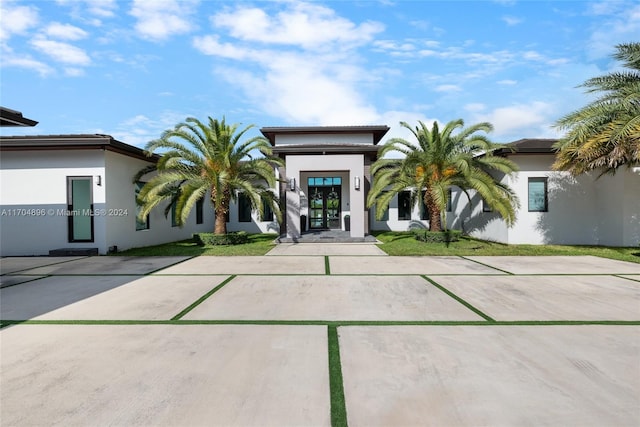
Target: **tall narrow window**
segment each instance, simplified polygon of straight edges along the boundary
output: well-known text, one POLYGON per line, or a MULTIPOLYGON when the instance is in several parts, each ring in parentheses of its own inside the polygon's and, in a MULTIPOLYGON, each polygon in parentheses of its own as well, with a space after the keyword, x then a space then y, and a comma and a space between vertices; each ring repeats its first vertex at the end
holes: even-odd
MULTIPOLYGON (((139 213, 143 208, 136 203, 136 219, 135 217, 136 225, 136 231, 142 230, 146 230, 150 228, 150 223, 149 214, 143 221, 138 218, 139 213)), ((139 181, 135 183, 135 194, 136 200, 142 188, 146 183, 139 181)))
POLYGON ((204 198, 201 198, 196 201, 196 224, 203 224, 203 218, 204 202, 204 198))
POLYGON ((240 193, 238 199, 238 222, 251 222, 251 205, 249 197, 242 193, 240 193))
POLYGON ((447 190, 447 195, 446 208, 446 212, 452 212, 452 190, 453 189, 449 188, 447 190))
POLYGON ((266 203, 263 203, 262 217, 262 221, 273 221, 274 219, 274 213, 270 204, 265 202, 266 203))
POLYGON ((530 177, 528 180, 528 212, 548 212, 547 182, 547 177, 530 177))
POLYGON ((421 204, 420 202, 421 210, 421 220, 428 220, 430 219, 429 212, 428 208, 424 201, 425 197, 426 191, 422 191, 421 194, 421 204))
POLYGON ((94 242, 94 236, 93 211, 92 187, 93 177, 89 176, 81 177, 67 177, 67 192, 68 214, 68 238, 69 242, 94 242))
POLYGON ((492 207, 484 200, 486 199, 482 199, 482 208, 483 212, 488 212, 486 213, 493 212, 493 211, 492 207))
POLYGON ((402 191, 398 193, 398 220, 411 220, 411 191, 402 191))

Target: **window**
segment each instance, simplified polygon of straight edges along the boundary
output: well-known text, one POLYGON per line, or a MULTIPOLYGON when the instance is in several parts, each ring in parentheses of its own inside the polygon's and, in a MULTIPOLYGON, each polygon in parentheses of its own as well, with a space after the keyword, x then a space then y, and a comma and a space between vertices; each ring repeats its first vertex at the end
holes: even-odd
POLYGON ((482 211, 485 212, 493 212, 493 210, 491 206, 483 199, 482 200, 482 211))
POLYGON ((242 193, 240 193, 238 199, 238 218, 239 222, 251 222, 251 205, 249 197, 242 193))
POLYGON ((532 177, 528 179, 528 212, 548 212, 547 182, 547 177, 532 177))
MULTIPOLYGON (((150 229, 150 222, 149 215, 143 220, 138 219, 138 215, 143 208, 136 203, 136 216, 135 220, 136 224, 136 231, 145 230, 150 229)), ((135 183, 135 193, 136 201, 142 187, 147 183, 139 181, 135 183)))
POLYGON ((424 201, 426 191, 422 191, 421 194, 421 220, 429 220, 430 218, 428 207, 426 205, 424 201))
POLYGON ((196 201, 196 224, 203 224, 203 218, 204 202, 204 198, 201 198, 196 201))
POLYGON ((447 190, 447 194, 446 209, 445 207, 446 212, 452 212, 452 192, 451 188, 448 188, 447 190))
POLYGON ((263 203, 262 217, 262 221, 273 221, 274 219, 274 213, 271 206, 267 203, 265 203, 267 202, 263 203))
POLYGON ((70 175, 67 179, 68 236, 69 242, 94 242, 93 205, 92 190, 93 176, 71 177, 70 175))
POLYGON ((411 191, 403 191, 398 193, 398 220, 411 220, 411 191))

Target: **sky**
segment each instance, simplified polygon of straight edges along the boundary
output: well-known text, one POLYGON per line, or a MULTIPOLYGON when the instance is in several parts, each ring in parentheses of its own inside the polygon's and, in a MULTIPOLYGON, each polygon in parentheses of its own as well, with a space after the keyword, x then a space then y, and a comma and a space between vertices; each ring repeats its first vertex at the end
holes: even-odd
POLYGON ((225 117, 228 122, 255 126, 247 135, 259 135, 259 127, 280 126, 387 125, 392 128, 383 141, 392 137, 411 138, 399 121, 415 126, 420 120, 428 124, 463 119, 466 125, 487 121, 495 127, 489 138, 502 144, 524 138, 555 138, 563 136, 552 125, 557 119, 587 104, 593 97, 578 86, 587 79, 619 69, 620 64, 611 58, 616 44, 640 40, 640 1, 393 1, 321 1, 105 0, 0 0, 0 104, 39 122, 35 128, 2 128, 1 135, 108 134, 123 142, 140 147, 188 117, 225 117))

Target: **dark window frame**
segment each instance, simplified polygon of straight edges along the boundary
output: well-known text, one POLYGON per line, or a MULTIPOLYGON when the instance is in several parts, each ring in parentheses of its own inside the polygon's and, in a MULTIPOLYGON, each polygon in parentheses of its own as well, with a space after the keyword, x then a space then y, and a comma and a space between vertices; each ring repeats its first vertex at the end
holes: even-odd
POLYGON ((397 196, 398 206, 398 221, 407 221, 411 220, 412 211, 411 200, 411 191, 405 191, 407 190, 398 192, 397 196), (406 206, 404 206, 406 199, 406 206), (403 213, 403 215, 400 214, 403 213))
POLYGON ((196 224, 203 224, 204 204, 204 197, 199 199, 196 202, 196 224))
POLYGON ((67 198, 68 220, 68 243, 92 243, 95 241, 94 224, 94 218, 93 211, 94 213, 93 192, 93 176, 67 176, 67 198), (89 206, 90 214, 90 239, 74 239, 74 230, 73 197, 73 180, 84 180, 89 181, 89 194, 90 202, 89 206))
POLYGON ((250 198, 243 193, 239 193, 237 201, 238 215, 238 222, 247 223, 252 221, 252 215, 251 202, 250 198))
POLYGON ((528 206, 528 212, 548 212, 548 177, 529 177, 527 184, 528 206), (532 208, 531 197, 531 183, 543 183, 544 200, 543 202, 544 206, 540 209, 536 208, 532 208))

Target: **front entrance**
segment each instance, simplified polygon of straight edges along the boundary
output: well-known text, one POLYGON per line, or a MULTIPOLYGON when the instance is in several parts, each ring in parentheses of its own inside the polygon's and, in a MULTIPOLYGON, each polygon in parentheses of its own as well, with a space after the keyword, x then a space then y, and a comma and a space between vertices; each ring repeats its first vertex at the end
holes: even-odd
POLYGON ((342 177, 324 177, 318 178, 312 177, 308 178, 309 218, 309 229, 341 229, 341 223, 340 218, 341 214, 341 193, 342 177))

